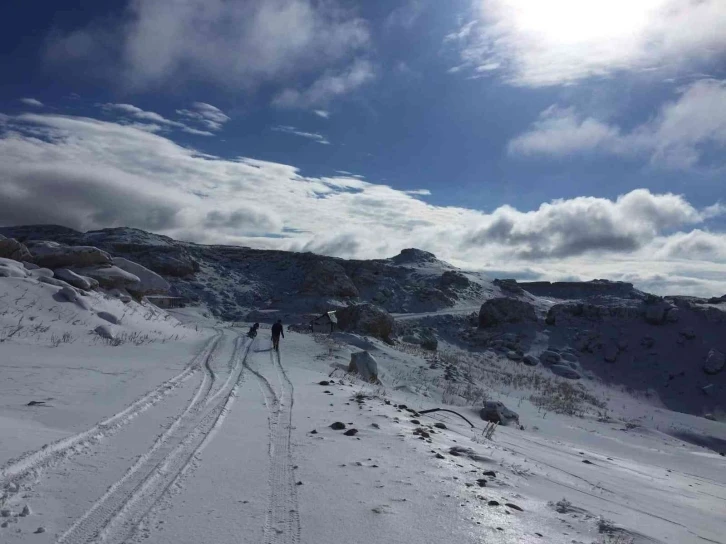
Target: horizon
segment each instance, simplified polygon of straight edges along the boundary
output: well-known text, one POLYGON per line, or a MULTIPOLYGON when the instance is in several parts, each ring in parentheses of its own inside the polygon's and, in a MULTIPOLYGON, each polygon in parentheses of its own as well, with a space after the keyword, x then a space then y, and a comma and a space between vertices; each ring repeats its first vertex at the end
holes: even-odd
POLYGON ((84 0, 68 10, 57 4, 7 6, 0 37, 4 78, 0 98, 0 226, 47 223, 85 231, 125 226, 190 242, 303 252, 355 259, 387 258, 410 246, 427 251, 458 267, 523 281, 573 281, 606 277, 652 293, 715 296, 726 294, 726 205, 722 204, 726 154, 726 38, 726 4, 717 0, 699 2, 595 0, 586 6, 574 1, 484 0, 365 2, 354 0, 192 1, 175 10, 170 0, 116 0, 101 4, 84 0))

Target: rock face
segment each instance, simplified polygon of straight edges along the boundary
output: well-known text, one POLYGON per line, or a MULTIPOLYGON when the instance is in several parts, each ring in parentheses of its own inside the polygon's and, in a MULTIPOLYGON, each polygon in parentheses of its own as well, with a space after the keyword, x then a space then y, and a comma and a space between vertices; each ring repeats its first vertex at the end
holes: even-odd
POLYGON ((111 258, 109 254, 95 247, 89 246, 69 246, 50 241, 32 241, 28 243, 28 248, 32 256, 32 261, 39 266, 53 269, 58 268, 80 268, 107 264, 111 264, 111 258))
POLYGON ((501 402, 488 401, 480 411, 480 417, 486 421, 498 423, 505 426, 519 423, 519 417, 517 413, 509 409, 501 402))
POLYGON ((351 354, 351 359, 348 370, 351 373, 357 374, 366 381, 372 383, 380 383, 378 376, 378 369, 377 362, 373 356, 367 351, 362 351, 351 354))
POLYGON ((349 332, 357 332, 377 337, 389 342, 395 326, 395 322, 392 316, 387 312, 381 308, 372 304, 359 304, 346 307, 341 309, 336 312, 340 329, 349 332))
POLYGON ((6 258, 18 261, 27 261, 31 259, 31 255, 27 247, 23 244, 12 238, 8 239, 3 237, 0 241, 0 258, 6 258))
POLYGON ((412 265, 435 262, 437 261, 436 256, 432 253, 422 250, 414 248, 408 248, 402 250, 399 255, 395 256, 391 260, 397 264, 407 264, 412 265))
POLYGON ((359 294, 358 290, 341 265, 333 261, 325 260, 318 260, 313 263, 307 271, 301 289, 301 294, 307 294, 340 298, 357 298, 359 294))
POLYGON ((706 360, 704 364, 703 369, 706 374, 714 375, 720 373, 726 366, 726 355, 712 348, 707 355, 706 360))
POLYGON ((161 276, 141 265, 133 262, 121 257, 113 257, 113 264, 122 270, 131 274, 139 279, 139 283, 127 287, 127 289, 137 294, 143 295, 160 294, 168 294, 171 285, 161 276))
POLYGON ((643 294, 636 290, 631 283, 611 281, 607 280, 594 280, 589 282, 524 282, 517 284, 523 289, 533 295, 566 299, 581 298, 586 298, 594 296, 606 296, 622 298, 641 298, 643 294))
POLYGON ((489 299, 482 305, 479 314, 479 327, 483 328, 495 326, 506 323, 517 323, 529 321, 536 321, 536 313, 533 305, 527 302, 512 298, 505 297, 489 299))

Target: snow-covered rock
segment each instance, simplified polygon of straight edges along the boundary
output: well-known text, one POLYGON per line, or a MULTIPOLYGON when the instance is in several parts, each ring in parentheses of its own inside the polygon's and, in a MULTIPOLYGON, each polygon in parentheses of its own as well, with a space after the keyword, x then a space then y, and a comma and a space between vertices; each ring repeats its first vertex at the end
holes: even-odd
POLYGON ((489 299, 481 305, 479 316, 479 326, 483 328, 487 327, 491 327, 506 323, 518 323, 530 321, 531 322, 536 321, 536 314, 534 306, 527 302, 512 298, 504 297, 489 299))
POLYGON ((549 367, 552 372, 557 375, 569 379, 580 379, 582 375, 570 366, 563 364, 556 364, 549 367))
POLYGON ((480 412, 480 416, 483 420, 498 423, 501 425, 509 425, 514 423, 519 424, 519 415, 515 412, 507 408, 502 402, 494 401, 486 401, 480 412))
POLYGON ((561 361, 562 357, 560 353, 553 351, 552 349, 546 350, 541 353, 539 358, 542 363, 546 365, 553 364, 557 364, 561 361))
POLYGON ((714 375, 719 373, 723 370, 726 365, 726 355, 715 349, 711 349, 708 353, 704 364, 703 369, 706 374, 714 375))
POLYGON ((103 324, 97 326, 94 330, 94 332, 104 339, 112 340, 116 338, 117 333, 113 326, 109 324, 103 324))
MULTIPOLYGON (((54 270, 55 277, 79 289, 88 290, 92 289, 94 282, 92 282, 90 278, 84 277, 70 270, 62 268, 54 270)), ((99 284, 95 282, 97 286, 99 284)))
POLYGON ((351 358, 348 370, 351 373, 357 374, 366 381, 372 383, 378 383, 378 367, 376 359, 367 351, 363 351, 359 352, 351 353, 351 358))
POLYGON ((357 332, 374 336, 389 341, 394 329, 395 322, 392 316, 382 308, 372 304, 356 304, 336 311, 339 326, 342 331, 357 332))
POLYGON ((0 277, 7 277, 24 278, 28 277, 29 273, 20 262, 10 259, 4 258, 0 258, 0 277))
POLYGON ((539 363, 539 359, 535 356, 531 354, 528 354, 523 357, 522 361, 525 365, 530 366, 537 366, 539 363))
POLYGON ((105 311, 100 311, 96 313, 97 317, 98 317, 112 324, 118 324, 120 323, 120 319, 115 315, 109 312, 105 311))
POLYGON ((369 351, 378 349, 376 345, 366 338, 362 336, 351 333, 342 332, 338 331, 331 334, 330 338, 342 344, 349 344, 365 351, 369 351))
POLYGON ((27 242, 33 261, 40 266, 53 269, 58 268, 81 268, 99 265, 110 264, 112 259, 108 253, 92 246, 68 246, 57 242, 40 240, 27 242))
POLYGON ((117 266, 111 265, 112 266, 80 268, 72 270, 77 274, 95 279, 103 287, 109 289, 118 288, 129 289, 139 288, 141 281, 138 276, 121 269, 117 266))
POLYGON ((91 306, 89 302, 83 297, 79 294, 77 290, 72 287, 68 286, 63 286, 58 292, 58 296, 63 300, 77 304, 79 306, 85 310, 90 310, 91 306))
POLYGON ((0 240, 0 257, 12 259, 18 261, 22 261, 31 259, 31 255, 27 247, 23 244, 12 238, 4 238, 0 240))
POLYGON ((139 264, 121 257, 113 257, 113 264, 122 270, 131 274, 139 279, 139 284, 128 285, 127 289, 142 295, 163 294, 167 294, 170 288, 170 284, 158 274, 139 264))

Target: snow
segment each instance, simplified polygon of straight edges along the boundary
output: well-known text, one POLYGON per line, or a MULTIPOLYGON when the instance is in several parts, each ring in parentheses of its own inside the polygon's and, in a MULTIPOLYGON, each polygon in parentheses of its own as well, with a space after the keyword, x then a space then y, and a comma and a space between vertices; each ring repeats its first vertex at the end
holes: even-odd
MULTIPOLYGON (((439 353, 346 333, 327 336, 286 332, 279 356, 270 350, 270 329, 264 325, 254 341, 245 336, 250 324, 218 322, 204 307, 189 307, 166 312, 148 304, 43 284, 26 269, 0 261, 12 273, 0 278, 0 501, 8 526, 0 528, 2 543, 214 543, 218 542, 283 543, 563 543, 654 542, 681 544, 725 541, 726 519, 725 422, 674 411, 611 380, 594 379, 596 354, 585 352, 576 357, 564 347, 575 337, 560 326, 498 336, 503 346, 523 336, 535 355, 558 345, 551 358, 586 371, 577 382, 556 377, 546 366, 529 367, 493 350, 462 351, 445 327, 460 327, 462 316, 429 314, 418 318, 440 324, 439 353), (479 413, 484 400, 502 403, 518 413, 521 426, 497 427, 487 440, 479 413), (346 372, 352 355, 363 349, 374 352, 380 384, 370 384, 346 372), (113 329, 114 338, 106 341, 93 331, 101 326, 113 329), (475 425, 449 412, 419 413, 441 407, 456 411, 475 425), (568 415, 556 405, 580 399, 568 415), (329 428, 336 420, 347 424, 341 432, 329 428)), ((630 364, 643 376, 650 376, 635 356, 646 331, 658 346, 679 345, 671 331, 697 327, 697 354, 705 356, 719 342, 717 321, 708 329, 687 312, 681 312, 683 322, 660 325, 639 324, 613 338, 628 346, 615 364, 630 364)), ((691 366, 703 377, 704 357, 672 368, 691 366)))

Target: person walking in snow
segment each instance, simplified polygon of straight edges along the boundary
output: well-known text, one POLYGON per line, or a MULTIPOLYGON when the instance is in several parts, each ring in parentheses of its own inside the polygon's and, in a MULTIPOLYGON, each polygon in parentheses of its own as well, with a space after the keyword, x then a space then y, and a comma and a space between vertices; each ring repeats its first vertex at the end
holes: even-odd
POLYGON ((273 324, 272 329, 272 339, 273 349, 279 352, 279 345, 280 337, 284 338, 283 327, 280 319, 277 322, 273 324))
POLYGON ((250 329, 248 333, 248 337, 253 339, 256 337, 259 326, 259 323, 254 323, 254 324, 250 329))

